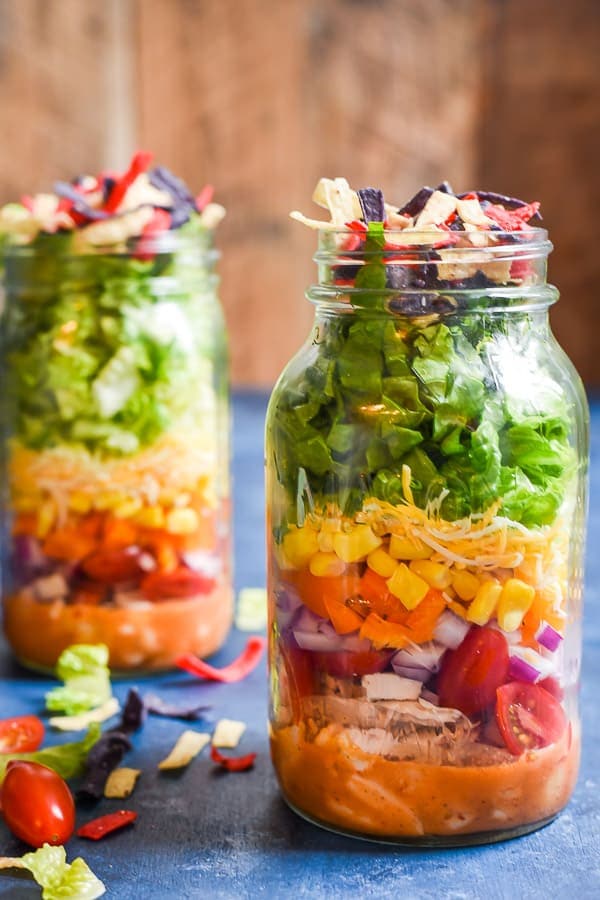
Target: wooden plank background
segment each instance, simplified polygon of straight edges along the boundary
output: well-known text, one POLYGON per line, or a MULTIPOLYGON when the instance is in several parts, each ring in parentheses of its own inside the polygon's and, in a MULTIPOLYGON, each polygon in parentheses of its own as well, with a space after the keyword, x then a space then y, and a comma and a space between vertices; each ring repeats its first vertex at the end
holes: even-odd
POLYGON ((311 212, 310 193, 319 176, 345 175, 354 185, 380 184, 392 199, 402 200, 424 183, 449 178, 457 188, 487 187, 542 201, 556 248, 549 271, 564 295, 553 317, 558 336, 589 384, 600 386, 598 286, 600 282, 595 215, 600 203, 598 103, 600 99, 600 2, 591 0, 426 0, 285 0, 0 0, 0 161, 0 200, 50 185, 55 178, 108 165, 124 166, 133 147, 144 146, 196 188, 211 180, 229 213, 220 231, 222 294, 231 333, 233 378, 237 384, 269 386, 309 330, 312 311, 302 294, 313 276, 314 235, 286 217, 291 208, 311 212))

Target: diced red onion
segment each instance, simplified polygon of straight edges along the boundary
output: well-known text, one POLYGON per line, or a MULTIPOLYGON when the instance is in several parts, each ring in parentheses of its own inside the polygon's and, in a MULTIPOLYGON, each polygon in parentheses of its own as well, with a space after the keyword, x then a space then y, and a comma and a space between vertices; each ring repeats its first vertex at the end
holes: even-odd
POLYGON ((540 678, 540 672, 533 666, 518 656, 512 656, 510 659, 508 674, 510 679, 534 683, 540 678))
POLYGON ((336 640, 327 635, 322 634, 318 632, 304 631, 298 629, 294 629, 293 634, 297 644, 302 649, 313 651, 322 652, 338 651, 342 649, 342 643, 338 635, 336 640))
POLYGON ((542 620, 535 634, 535 639, 543 646, 552 652, 555 652, 563 639, 562 635, 546 621, 542 620))
POLYGON ((510 660, 509 673, 515 678, 522 680, 527 680, 536 682, 555 673, 556 669, 556 663, 555 659, 545 657, 530 648, 518 646, 520 647, 510 647, 510 660), (524 663, 524 667, 519 665, 519 662, 524 663), (513 674, 515 670, 521 674, 513 674), (513 660, 519 661, 513 664, 513 660))
POLYGON ((424 683, 430 679, 432 674, 431 671, 423 667, 412 667, 395 664, 392 659, 392 666, 395 673, 400 676, 408 679, 424 683))
POLYGON ((298 613, 294 626, 295 629, 306 632, 315 632, 319 631, 319 626, 326 621, 319 617, 309 610, 307 607, 303 606, 298 613))
POLYGON ((357 635, 349 635, 340 638, 342 645, 341 649, 347 652, 354 653, 365 653, 371 651, 372 647, 370 641, 367 639, 362 639, 357 635))
POLYGON ((392 665, 397 672, 399 667, 425 669, 431 674, 439 670, 441 658, 447 648, 441 644, 439 644, 434 641, 430 641, 421 645, 405 648, 397 651, 392 660, 392 665))
POLYGON ((433 633, 434 639, 445 647, 455 649, 461 644, 470 628, 470 624, 449 610, 445 610, 438 619, 433 633))

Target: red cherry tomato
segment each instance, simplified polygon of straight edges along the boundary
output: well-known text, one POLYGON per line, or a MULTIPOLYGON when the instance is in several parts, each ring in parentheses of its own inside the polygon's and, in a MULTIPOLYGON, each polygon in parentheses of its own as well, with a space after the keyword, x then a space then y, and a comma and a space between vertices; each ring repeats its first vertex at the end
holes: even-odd
POLYGON ((323 671, 335 677, 346 678, 382 672, 389 664, 393 651, 366 650, 358 652, 343 651, 317 652, 311 654, 313 665, 315 671, 323 671))
POLYGON ((100 550, 89 555, 81 563, 82 570, 92 579, 103 584, 110 584, 133 580, 139 576, 141 571, 138 561, 139 553, 136 547, 128 549, 100 550))
POLYGON ((542 688, 552 695, 556 700, 561 701, 564 696, 564 691, 557 678, 548 675, 546 678, 536 683, 542 688))
POLYGON ((33 847, 38 848, 47 843, 54 845, 64 844, 72 835, 75 823, 75 807, 73 797, 69 788, 63 779, 51 769, 38 763, 12 760, 7 766, 5 778, 2 787, 2 812, 7 825, 14 835, 33 847))
POLYGON ((498 688, 496 714, 497 723, 508 750, 515 755, 520 755, 527 750, 542 748, 557 741, 565 730, 567 722, 564 712, 557 699, 539 685, 514 681, 498 688))
POLYGON ((24 715, 5 719, 0 721, 0 753, 32 752, 38 749, 42 743, 45 732, 43 723, 36 715, 24 715))
POLYGON ((497 688, 505 682, 508 674, 509 662, 508 644, 504 636, 497 631, 486 627, 473 627, 455 650, 446 653, 443 658, 437 686, 441 706, 459 709, 469 716, 479 713, 495 702, 497 688))
POLYGON ((209 593, 215 587, 215 580, 182 567, 172 572, 154 572, 146 576, 141 583, 141 589, 148 599, 154 601, 191 597, 196 595, 209 593))

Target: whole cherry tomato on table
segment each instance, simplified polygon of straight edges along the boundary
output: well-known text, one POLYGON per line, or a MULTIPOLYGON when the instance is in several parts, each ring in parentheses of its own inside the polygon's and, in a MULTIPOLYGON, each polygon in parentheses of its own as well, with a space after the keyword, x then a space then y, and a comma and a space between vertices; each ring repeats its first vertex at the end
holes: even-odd
POLYGON ((1 793, 2 813, 7 825, 14 835, 33 847, 38 848, 47 843, 54 845, 64 844, 73 834, 75 822, 75 807, 72 794, 65 781, 53 770, 38 763, 19 760, 13 760, 8 763, 1 793))
POLYGON ((24 715, 0 720, 0 753, 33 752, 41 746, 45 732, 43 722, 36 715, 24 715))

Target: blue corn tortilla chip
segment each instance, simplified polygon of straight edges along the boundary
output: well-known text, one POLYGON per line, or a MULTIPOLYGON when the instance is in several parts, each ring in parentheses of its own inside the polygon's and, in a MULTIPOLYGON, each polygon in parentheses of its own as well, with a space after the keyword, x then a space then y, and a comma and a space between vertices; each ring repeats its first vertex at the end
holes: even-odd
POLYGON ((374 222, 381 222, 385 221, 385 210, 384 199, 382 191, 371 187, 367 187, 357 191, 365 223, 374 222))
MULTIPOLYGON (((503 206, 507 209, 515 209, 529 204, 518 198, 512 197, 494 192, 483 191, 466 192, 458 195, 458 199, 463 199, 468 193, 475 193, 480 201, 487 201, 494 204, 499 204, 503 206)), ((542 217, 540 213, 536 212, 530 221, 542 221, 542 217)))
POLYGON ((168 193, 173 198, 171 229, 177 228, 189 220, 190 212, 196 211, 195 200, 185 183, 164 166, 157 166, 149 172, 150 183, 155 187, 168 193))
POLYGON ((146 715, 146 707, 137 689, 131 688, 128 693, 123 709, 120 724, 110 731, 123 734, 130 734, 140 729, 145 721, 146 715))
POLYGON ((78 799, 85 801, 92 801, 100 799, 103 795, 105 785, 109 775, 120 763, 125 755, 131 748, 131 743, 126 735, 117 731, 110 731, 103 734, 89 752, 82 781, 77 792, 78 799))
POLYGON ((84 196, 72 185, 67 182, 57 181, 54 185, 55 193, 60 197, 70 200, 73 204, 74 209, 80 214, 91 220, 99 220, 108 218, 109 214, 107 211, 94 209, 87 203, 84 196))
POLYGON ((144 704, 146 709, 149 713, 165 717, 176 718, 187 720, 195 720, 205 718, 204 713, 212 708, 211 706, 194 704, 187 706, 176 705, 168 703, 156 695, 149 694, 144 697, 144 704))
POLYGON ((433 193, 434 189, 428 186, 424 186, 402 207, 398 211, 399 214, 414 217, 420 213, 433 193))

